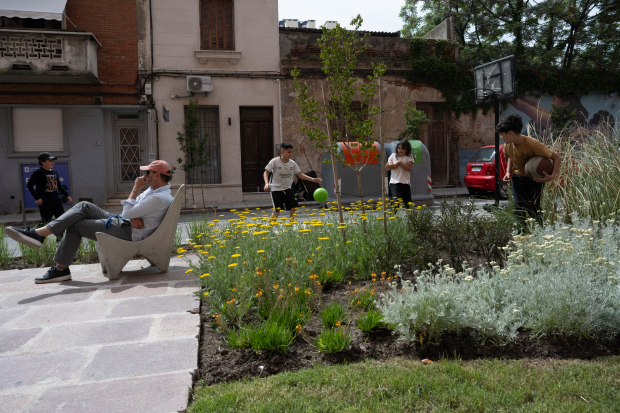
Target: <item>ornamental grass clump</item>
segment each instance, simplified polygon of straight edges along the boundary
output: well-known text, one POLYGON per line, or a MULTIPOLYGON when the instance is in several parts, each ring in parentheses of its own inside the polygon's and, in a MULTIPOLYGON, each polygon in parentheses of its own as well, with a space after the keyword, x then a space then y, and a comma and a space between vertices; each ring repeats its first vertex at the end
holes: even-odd
POLYGON ((320 314, 321 319, 322 323, 325 327, 330 328, 340 324, 344 319, 346 311, 346 307, 337 302, 334 302, 329 306, 324 309, 320 314))
POLYGON ((383 321, 383 315, 377 311, 372 310, 365 313, 361 314, 358 319, 356 323, 360 330, 367 332, 371 332, 377 329, 385 327, 386 325, 383 321))
POLYGON ((422 345, 439 342, 443 333, 460 333, 467 327, 481 343, 489 339, 497 343, 505 343, 514 339, 520 327, 535 337, 552 336, 601 339, 608 340, 615 338, 620 331, 620 265, 619 258, 620 232, 614 220, 599 221, 581 220, 574 217, 572 226, 556 224, 543 227, 534 226, 533 218, 529 222, 531 234, 518 236, 504 248, 507 257, 504 269, 494 262, 489 262, 490 270, 482 266, 476 275, 471 267, 458 273, 448 265, 433 265, 418 275, 415 285, 405 281, 401 290, 395 287, 382 298, 378 308, 384 316, 384 321, 393 324, 404 339, 418 342, 422 345))
POLYGON ((13 252, 9 245, 8 240, 4 234, 5 224, 0 223, 0 268, 7 268, 11 262, 13 258, 13 252))
POLYGON ((339 328, 323 328, 320 334, 315 339, 314 344, 320 352, 328 354, 342 352, 349 346, 352 340, 349 330, 343 326, 339 328))
POLYGON ((250 330, 249 335, 249 343, 255 351, 259 351, 263 350, 277 352, 285 353, 297 335, 294 330, 292 331, 286 326, 279 323, 275 320, 267 320, 256 328, 250 330))

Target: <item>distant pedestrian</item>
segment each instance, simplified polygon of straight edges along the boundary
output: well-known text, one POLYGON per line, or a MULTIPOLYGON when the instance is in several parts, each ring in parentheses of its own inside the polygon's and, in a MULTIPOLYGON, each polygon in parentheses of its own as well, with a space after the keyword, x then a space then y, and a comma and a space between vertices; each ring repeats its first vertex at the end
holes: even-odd
POLYGON ((52 217, 57 219, 65 212, 59 194, 67 197, 67 202, 71 203, 72 199, 60 183, 58 172, 53 169, 57 158, 47 152, 41 152, 38 157, 38 163, 41 167, 34 171, 27 183, 27 189, 34 198, 40 212, 41 218, 41 227, 52 221, 52 217))
POLYGON ((280 156, 272 159, 267 165, 263 174, 265 183, 264 190, 271 192, 273 209, 272 218, 276 218, 279 214, 280 210, 285 209, 290 212, 290 219, 294 217, 298 203, 291 187, 295 176, 301 179, 313 182, 322 182, 322 178, 314 178, 303 174, 295 161, 291 159, 293 151, 293 145, 285 142, 281 144, 281 152, 280 156), (271 172, 271 178, 268 176, 271 172))
POLYGON ((554 180, 558 173, 561 162, 561 157, 545 145, 532 137, 521 135, 523 124, 521 116, 514 114, 506 117, 499 122, 496 128, 504 142, 504 152, 507 162, 506 172, 503 181, 508 182, 512 181, 512 190, 514 205, 514 213, 522 229, 525 228, 525 221, 527 214, 542 226, 541 199, 544 183, 554 180), (553 163, 553 170, 551 175, 544 172, 544 178, 530 178, 526 176, 525 166, 528 160, 536 156, 540 156, 551 159, 553 163), (510 175, 514 169, 514 175, 510 175))
POLYGON ((396 148, 396 152, 391 155, 386 166, 386 170, 391 171, 391 177, 389 183, 391 196, 400 200, 403 207, 407 208, 411 202, 410 172, 414 162, 411 145, 407 139, 403 139, 398 144, 396 148))

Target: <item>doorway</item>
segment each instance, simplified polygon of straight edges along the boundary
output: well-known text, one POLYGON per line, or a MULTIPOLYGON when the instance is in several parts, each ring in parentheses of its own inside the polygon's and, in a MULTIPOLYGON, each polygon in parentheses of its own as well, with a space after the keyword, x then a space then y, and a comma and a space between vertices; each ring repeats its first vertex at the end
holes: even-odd
POLYGON ((264 185, 263 174, 266 166, 273 157, 273 109, 270 107, 240 107, 241 144, 242 180, 242 188, 243 192, 262 192, 264 185))
POLYGON ((146 142, 144 121, 142 112, 136 112, 132 113, 114 113, 114 153, 115 188, 116 192, 129 192, 133 187, 135 179, 141 175, 140 166, 145 164, 146 142))
POLYGON ((429 151, 431 163, 431 175, 433 187, 440 187, 448 185, 448 176, 449 160, 447 135, 448 115, 448 111, 441 109, 437 104, 427 103, 417 103, 416 108, 424 112, 430 123, 423 125, 421 139, 429 151))

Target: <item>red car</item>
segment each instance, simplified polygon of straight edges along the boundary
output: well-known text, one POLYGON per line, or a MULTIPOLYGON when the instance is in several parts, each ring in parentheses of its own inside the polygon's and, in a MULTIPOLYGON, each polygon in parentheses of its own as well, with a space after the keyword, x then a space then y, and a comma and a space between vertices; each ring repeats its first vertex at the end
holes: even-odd
MULTIPOLYGON (((468 190, 471 195, 478 195, 483 193, 495 191, 495 147, 494 146, 486 146, 478 149, 468 162, 464 182, 468 190)), ((506 173, 506 162, 503 152, 504 144, 500 145, 500 162, 499 175, 501 181, 506 173)), ((500 196, 505 199, 508 197, 507 188, 507 183, 503 182, 500 188, 500 196)))

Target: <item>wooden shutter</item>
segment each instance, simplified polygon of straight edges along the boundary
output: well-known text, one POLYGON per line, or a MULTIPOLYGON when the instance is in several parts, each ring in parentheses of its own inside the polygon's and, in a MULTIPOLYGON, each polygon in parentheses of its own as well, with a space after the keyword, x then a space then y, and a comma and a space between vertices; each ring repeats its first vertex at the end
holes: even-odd
POLYGON ((200 0, 201 50, 234 50, 234 23, 233 0, 200 0))
POLYGON ((12 108, 12 116, 13 148, 14 152, 64 152, 64 140, 62 110, 61 108, 12 108))

